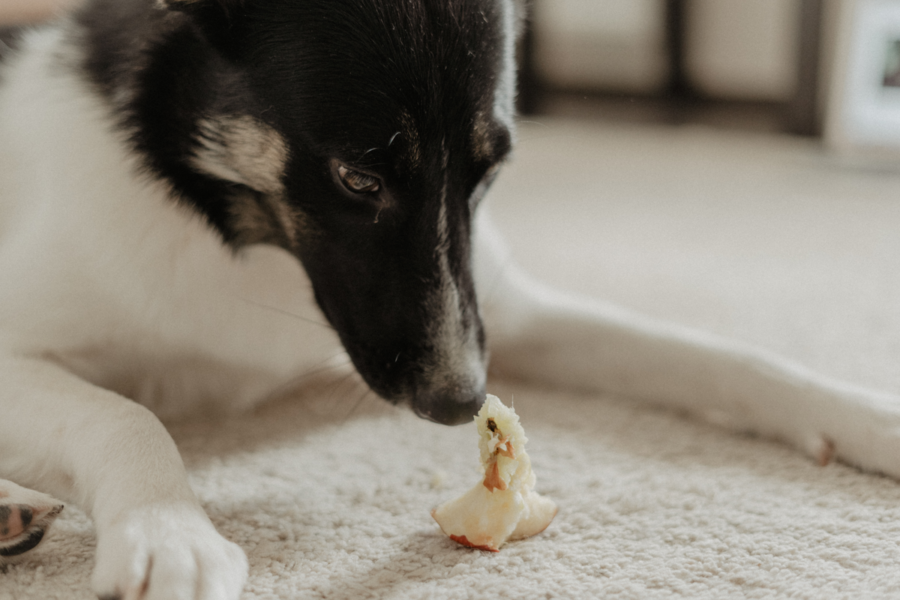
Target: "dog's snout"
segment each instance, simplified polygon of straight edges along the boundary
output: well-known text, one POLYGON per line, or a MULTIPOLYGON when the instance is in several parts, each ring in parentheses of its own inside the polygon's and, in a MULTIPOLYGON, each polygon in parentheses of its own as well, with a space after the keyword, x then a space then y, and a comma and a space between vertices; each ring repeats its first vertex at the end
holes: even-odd
POLYGON ((479 385, 476 389, 460 386, 450 386, 436 390, 420 391, 415 394, 412 403, 413 408, 417 415, 439 424, 448 425, 457 425, 470 422, 480 409, 485 400, 486 394, 484 387, 479 385))

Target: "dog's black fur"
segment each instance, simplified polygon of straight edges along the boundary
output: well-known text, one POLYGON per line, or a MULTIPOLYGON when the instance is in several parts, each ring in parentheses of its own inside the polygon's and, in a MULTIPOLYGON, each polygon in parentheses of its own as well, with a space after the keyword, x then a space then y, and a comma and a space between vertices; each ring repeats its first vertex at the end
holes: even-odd
POLYGON ((494 118, 495 89, 503 67, 500 4, 494 0, 272 0, 246 3, 239 0, 169 1, 174 11, 161 10, 154 0, 93 0, 76 15, 88 49, 82 66, 94 84, 122 116, 120 124, 152 173, 167 180, 183 202, 201 214, 233 246, 256 242, 276 243, 298 256, 312 280, 317 300, 365 380, 380 395, 392 401, 409 400, 420 414, 444 423, 467 421, 485 394, 482 386, 463 373, 434 384, 431 370, 440 359, 434 346, 435 295, 443 284, 435 248, 445 247, 462 317, 460 336, 474 333, 484 365, 485 342, 469 265, 472 214, 495 168, 510 150, 510 132, 494 118), (274 201, 271 193, 206 174, 192 164, 202 137, 201 119, 222 116, 247 116, 277 132, 288 148, 281 180, 283 191, 274 201), (379 186, 376 193, 355 193, 340 182, 340 167, 379 186), (279 203, 287 204, 299 236, 288 236, 275 213, 279 203), (249 202, 266 217, 248 230, 239 216, 249 202), (446 218, 446 233, 439 231, 439 219, 446 218))

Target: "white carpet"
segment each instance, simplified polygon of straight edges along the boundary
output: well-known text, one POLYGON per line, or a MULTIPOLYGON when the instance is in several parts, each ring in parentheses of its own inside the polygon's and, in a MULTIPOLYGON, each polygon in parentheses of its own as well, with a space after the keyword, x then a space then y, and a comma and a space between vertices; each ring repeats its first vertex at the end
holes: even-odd
MULTIPOLYGON (((900 483, 837 465, 820 468, 781 444, 736 435, 628 400, 493 382, 489 390, 516 406, 528 434, 539 490, 559 502, 560 514, 545 533, 492 554, 464 549, 442 536, 428 510, 472 486, 478 478, 474 427, 442 428, 367 396, 351 382, 335 380, 309 386, 293 398, 267 405, 252 415, 173 426, 197 491, 220 531, 246 549, 252 570, 244 598, 724 598, 728 597, 855 598, 900 597, 900 483)), ((807 142, 734 133, 547 121, 524 127, 516 159, 491 194, 494 213, 522 260, 550 281, 658 315, 762 344, 831 374, 900 392, 900 276, 900 175, 845 169, 807 142)), ((0 599, 91 599, 88 584, 94 541, 89 521, 69 506, 44 546, 0 576, 0 599)))

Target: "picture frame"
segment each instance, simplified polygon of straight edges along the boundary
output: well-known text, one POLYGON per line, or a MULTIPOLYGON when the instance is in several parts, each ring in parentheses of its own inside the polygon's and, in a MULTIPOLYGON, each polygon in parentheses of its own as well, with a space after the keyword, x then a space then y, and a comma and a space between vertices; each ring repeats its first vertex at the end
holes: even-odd
POLYGON ((834 44, 826 117, 825 138, 830 147, 840 150, 874 154, 900 153, 900 0, 842 0, 835 13, 834 44))

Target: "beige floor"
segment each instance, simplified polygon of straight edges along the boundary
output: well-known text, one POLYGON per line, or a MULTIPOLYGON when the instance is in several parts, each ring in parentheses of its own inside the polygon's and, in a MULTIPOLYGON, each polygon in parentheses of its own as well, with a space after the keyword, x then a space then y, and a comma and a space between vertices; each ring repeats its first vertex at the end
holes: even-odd
MULTIPOLYGON (((561 511, 546 533, 491 554, 463 549, 442 536, 428 514, 432 507, 472 486, 478 478, 474 429, 433 426, 373 398, 363 401, 354 386, 334 381, 240 418, 189 423, 172 427, 197 492, 216 526, 247 551, 252 571, 244 600, 284 598, 372 599, 669 598, 892 598, 900 595, 900 483, 835 464, 822 469, 782 444, 737 435, 622 399, 491 381, 491 391, 516 405, 526 427, 540 491, 557 500, 561 511)), ((843 167, 807 141, 711 131, 546 121, 524 126, 517 159, 503 175, 490 201, 518 256, 536 272, 558 285, 611 299, 655 315, 733 335, 778 350, 829 373, 900 391, 897 257, 900 253, 900 176, 843 167)), ((23 562, 0 574, 0 599, 88 599, 94 536, 88 520, 71 507, 63 513, 51 538, 23 562)))
POLYGON ((817 368, 864 383, 900 391, 900 309, 900 268, 900 156, 895 170, 835 156, 812 140, 693 127, 672 128, 547 119, 523 125, 516 158, 502 175, 491 197, 492 210, 519 257, 533 272, 558 285, 625 304, 650 314, 740 338, 792 355, 817 368))

